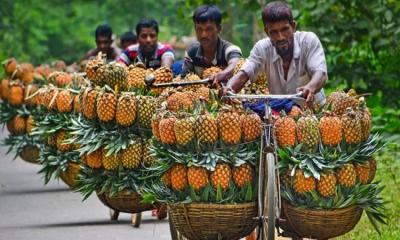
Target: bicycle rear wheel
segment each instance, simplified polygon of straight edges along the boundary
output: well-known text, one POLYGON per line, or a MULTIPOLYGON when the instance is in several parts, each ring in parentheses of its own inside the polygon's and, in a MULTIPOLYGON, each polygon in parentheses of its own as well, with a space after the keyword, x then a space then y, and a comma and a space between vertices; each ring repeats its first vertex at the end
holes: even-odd
POLYGON ((267 179, 267 185, 266 198, 267 200, 266 205, 264 205, 267 209, 266 208, 268 218, 267 221, 267 239, 270 240, 274 240, 275 238, 275 227, 276 221, 277 203, 278 199, 277 198, 276 177, 275 164, 275 157, 273 153, 267 153, 267 179))

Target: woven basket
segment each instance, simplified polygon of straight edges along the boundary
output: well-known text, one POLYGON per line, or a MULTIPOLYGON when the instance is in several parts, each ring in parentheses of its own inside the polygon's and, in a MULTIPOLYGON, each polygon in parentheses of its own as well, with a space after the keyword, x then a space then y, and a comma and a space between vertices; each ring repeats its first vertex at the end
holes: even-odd
POLYGON ((283 215, 291 229, 293 231, 299 236, 304 238, 327 239, 342 235, 352 230, 359 221, 363 210, 355 205, 342 209, 328 210, 304 209, 295 207, 283 200, 282 205, 283 215))
POLYGON ((27 146, 22 149, 23 150, 19 153, 19 157, 25 161, 28 162, 36 164, 39 164, 39 160, 38 162, 39 156, 39 148, 38 148, 35 146, 27 146))
POLYGON ((122 191, 116 196, 110 197, 108 193, 103 193, 101 194, 97 193, 98 198, 100 199, 103 204, 110 208, 121 212, 130 213, 139 213, 145 211, 151 210, 155 208, 155 206, 151 204, 145 204, 141 203, 142 199, 141 195, 135 192, 136 193, 131 193, 127 191, 122 191))
POLYGON ((176 230, 180 232, 182 235, 191 240, 201 240, 205 239, 210 240, 232 240, 239 239, 246 236, 252 232, 258 222, 254 219, 257 215, 257 207, 255 203, 231 204, 205 204, 195 203, 187 204, 179 203, 177 204, 168 204, 169 215, 176 230))
POLYGON ((68 162, 68 167, 66 172, 62 172, 60 173, 60 177, 69 187, 73 188, 76 184, 76 180, 80 170, 80 165, 76 163, 70 162, 69 164, 68 162))

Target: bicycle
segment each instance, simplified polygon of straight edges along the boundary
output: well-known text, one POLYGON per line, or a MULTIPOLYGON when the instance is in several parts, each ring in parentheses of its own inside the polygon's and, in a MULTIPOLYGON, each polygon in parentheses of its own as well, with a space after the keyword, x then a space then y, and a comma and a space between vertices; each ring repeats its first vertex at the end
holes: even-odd
POLYGON ((258 214, 257 218, 258 222, 256 233, 258 240, 271 240, 275 239, 275 234, 276 220, 280 219, 280 214, 281 204, 279 174, 277 166, 276 140, 274 134, 272 116, 272 109, 268 102, 272 99, 287 99, 304 101, 304 98, 301 97, 302 93, 300 92, 296 94, 288 95, 245 95, 228 92, 227 96, 223 96, 226 98, 244 100, 254 100, 263 101, 265 113, 263 123, 261 138, 261 144, 260 149, 261 151, 259 163, 258 190, 258 196, 257 200, 258 204, 258 214))

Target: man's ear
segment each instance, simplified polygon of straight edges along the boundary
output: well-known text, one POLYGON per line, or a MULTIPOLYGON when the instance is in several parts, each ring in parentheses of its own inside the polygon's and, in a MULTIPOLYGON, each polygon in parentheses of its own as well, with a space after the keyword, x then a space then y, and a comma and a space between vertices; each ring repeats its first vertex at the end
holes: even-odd
POLYGON ((217 24, 217 29, 219 34, 222 30, 222 25, 221 24, 217 24))
POLYGON ((267 26, 264 26, 264 31, 267 35, 268 36, 269 36, 267 26))
POLYGON ((293 27, 293 32, 297 31, 296 30, 297 25, 296 21, 292 20, 294 21, 291 23, 292 29, 293 27))

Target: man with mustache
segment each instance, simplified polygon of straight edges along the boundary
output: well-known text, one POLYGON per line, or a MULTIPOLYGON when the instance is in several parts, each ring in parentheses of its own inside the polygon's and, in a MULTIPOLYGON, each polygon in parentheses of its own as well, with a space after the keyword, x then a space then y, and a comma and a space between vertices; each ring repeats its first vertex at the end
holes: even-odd
POLYGON ((249 57, 238 73, 228 81, 223 94, 228 91, 239 92, 248 80, 254 80, 258 72, 262 71, 267 75, 269 86, 269 90, 271 94, 293 94, 298 91, 302 91, 308 105, 315 104, 322 106, 325 102, 325 95, 323 89, 324 84, 327 80, 327 67, 324 52, 319 39, 314 33, 310 32, 296 31, 296 23, 293 18, 291 9, 283 1, 275 1, 266 5, 262 12, 262 17, 264 25, 264 30, 268 37, 257 42, 253 48, 249 57))
POLYGON ((228 79, 232 76, 235 65, 242 56, 241 49, 238 47, 220 37, 222 15, 220 10, 216 6, 210 5, 203 5, 196 9, 192 17, 198 42, 196 42, 189 47, 186 51, 184 65, 182 71, 183 76, 191 72, 193 72, 201 76, 204 69, 215 66, 225 69, 224 70, 209 77, 215 84, 217 84, 228 79))
POLYGON ((130 46, 118 57, 117 61, 122 63, 126 65, 134 64, 140 62, 144 64, 147 68, 151 68, 156 69, 162 66, 170 67, 174 61, 174 55, 173 48, 169 45, 158 42, 158 34, 159 30, 158 23, 154 20, 143 19, 136 25, 136 29, 137 39, 138 43, 130 46))

